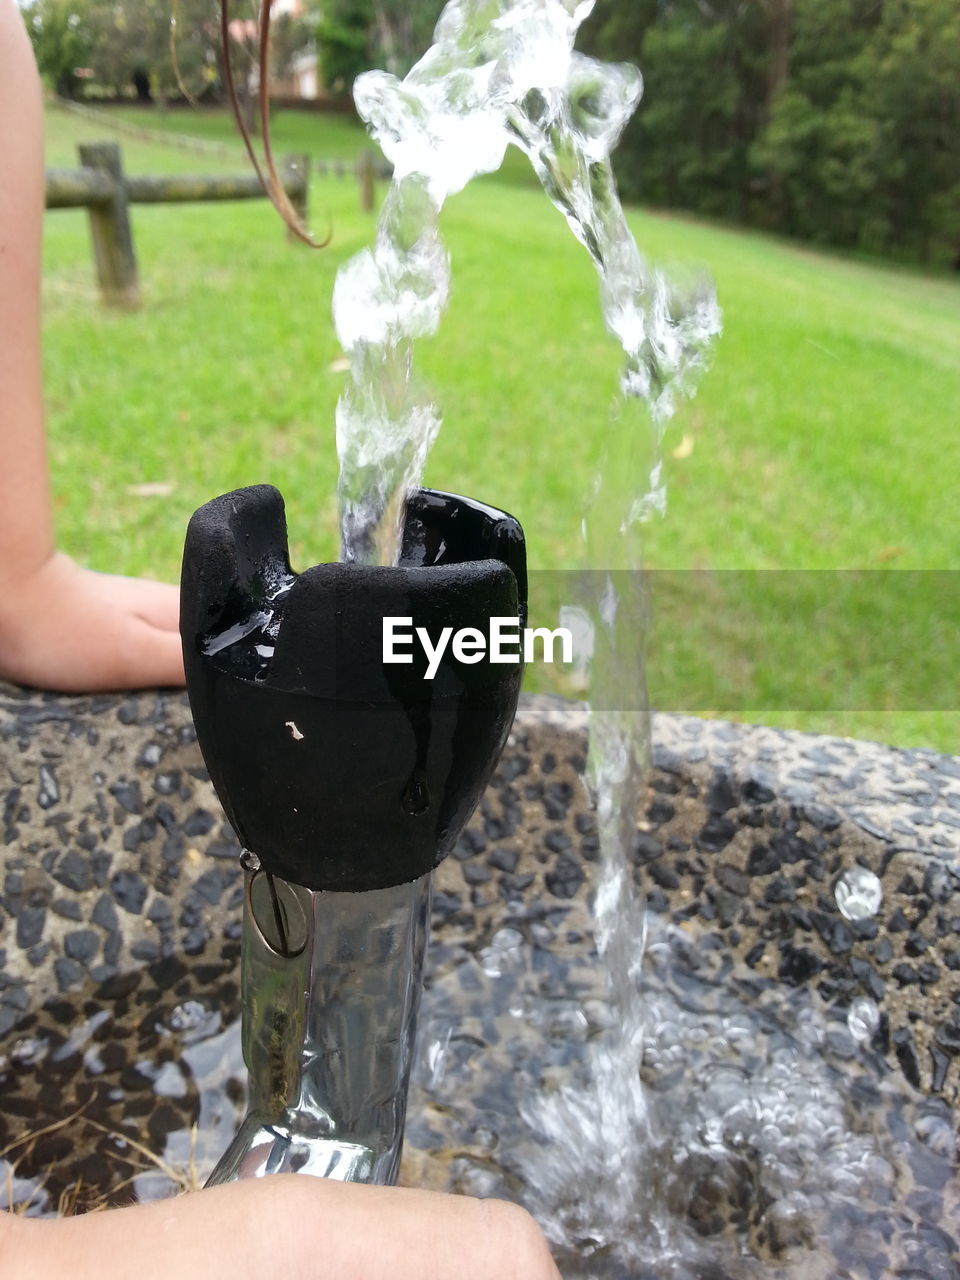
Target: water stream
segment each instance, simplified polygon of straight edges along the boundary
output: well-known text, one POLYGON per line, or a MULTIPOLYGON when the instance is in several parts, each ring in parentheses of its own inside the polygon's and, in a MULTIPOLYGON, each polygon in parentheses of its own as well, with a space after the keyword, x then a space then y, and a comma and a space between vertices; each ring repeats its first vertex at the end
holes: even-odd
MULTIPOLYGON (((689 390, 721 321, 713 291, 702 280, 682 290, 646 263, 628 226, 617 192, 610 155, 642 94, 642 76, 633 66, 604 64, 574 51, 574 40, 593 0, 450 0, 437 25, 434 44, 403 81, 379 71, 361 77, 354 88, 358 109, 394 167, 394 179, 381 216, 375 246, 352 259, 339 273, 333 303, 338 336, 351 358, 351 381, 338 406, 342 558, 394 562, 403 494, 418 480, 441 421, 438 411, 414 385, 412 340, 435 331, 449 292, 450 270, 437 230, 443 202, 476 175, 498 168, 510 143, 527 154, 540 183, 598 269, 602 319, 623 350, 624 362, 614 411, 606 391, 599 394, 596 428, 607 433, 607 447, 582 529, 592 597, 579 603, 594 637, 591 734, 586 776, 595 799, 601 856, 595 888, 596 946, 608 973, 611 1024, 593 1045, 585 1077, 545 1098, 536 1089, 525 1105, 529 1122, 549 1139, 553 1169, 568 1171, 571 1184, 556 1195, 587 1222, 601 1210, 610 1239, 632 1234, 652 1133, 640 1079, 645 1030, 640 980, 646 932, 643 904, 635 895, 629 858, 649 755, 649 725, 644 703, 644 615, 640 528, 666 505, 658 445, 679 393, 689 390), (593 1173, 602 1169, 598 1205, 580 1182, 586 1152, 593 1173)), ((540 1210, 555 1239, 584 1231, 545 1203, 540 1210)), ((542 1169, 529 1170, 533 1186, 542 1180, 542 1169)))
MULTIPOLYGON (((338 272, 333 307, 337 334, 351 361, 351 377, 337 410, 342 560, 394 562, 403 494, 419 480, 441 422, 439 411, 414 378, 414 339, 436 332, 449 293, 451 268, 439 234, 439 216, 445 201, 477 175, 498 169, 511 142, 527 154, 546 192, 590 254, 600 274, 602 317, 626 354, 621 386, 624 403, 643 406, 633 415, 623 408, 618 434, 648 433, 648 416, 658 433, 670 415, 677 391, 687 385, 720 321, 715 299, 707 287, 679 290, 644 261, 622 213, 609 156, 640 97, 642 81, 635 67, 604 64, 573 51, 577 30, 592 8, 592 0, 451 0, 440 17, 432 47, 402 81, 385 72, 370 72, 356 80, 354 94, 358 110, 395 169, 373 246, 356 255, 338 272)), ((621 522, 630 525, 665 502, 659 462, 654 456, 643 474, 631 473, 630 505, 621 522)), ((608 547, 593 546, 601 560, 608 547)))

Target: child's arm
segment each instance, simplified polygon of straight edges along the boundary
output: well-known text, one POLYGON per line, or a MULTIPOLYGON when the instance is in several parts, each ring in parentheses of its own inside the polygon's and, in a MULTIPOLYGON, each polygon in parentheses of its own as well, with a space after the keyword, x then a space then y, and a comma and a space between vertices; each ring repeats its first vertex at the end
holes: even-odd
POLYGON ((75 692, 183 683, 178 634, 178 599, 175 587, 90 572, 55 550, 44 434, 40 348, 40 248, 44 200, 41 89, 29 42, 14 0, 0 0, 0 153, 4 158, 6 177, 0 188, 0 676, 40 687, 75 692))

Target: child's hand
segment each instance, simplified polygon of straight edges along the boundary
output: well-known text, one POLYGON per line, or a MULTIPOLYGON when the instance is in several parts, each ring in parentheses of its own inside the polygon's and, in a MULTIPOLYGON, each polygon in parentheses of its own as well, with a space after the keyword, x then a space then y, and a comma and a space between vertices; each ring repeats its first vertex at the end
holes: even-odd
POLYGON ((304 1175, 287 1175, 245 1181, 147 1205, 49 1222, 16 1219, 0 1212, 0 1275, 33 1280, 246 1280, 481 1280, 561 1280, 540 1230, 526 1212, 504 1202, 412 1190, 342 1184, 304 1175))
POLYGON ((68 557, 57 552, 29 576, 0 584, 0 677, 38 688, 76 693, 163 686, 182 686, 184 679, 179 632, 179 593, 176 587, 151 581, 97 573, 80 567, 68 557))

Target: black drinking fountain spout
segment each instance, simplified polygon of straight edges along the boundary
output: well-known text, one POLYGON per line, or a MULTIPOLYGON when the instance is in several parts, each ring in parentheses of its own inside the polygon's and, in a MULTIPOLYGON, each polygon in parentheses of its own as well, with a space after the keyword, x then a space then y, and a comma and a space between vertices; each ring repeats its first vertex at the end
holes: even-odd
POLYGON ((396 646, 411 662, 384 662, 384 618, 406 618, 405 633, 424 627, 435 644, 444 627, 490 632, 490 618, 526 619, 525 547, 521 527, 511 516, 466 498, 423 489, 408 496, 397 567, 324 563, 297 575, 289 567, 283 498, 272 486, 255 486, 219 497, 197 510, 189 525, 183 562, 181 624, 188 692, 201 749, 218 796, 242 844, 245 891, 241 962, 244 1056, 249 1076, 248 1114, 209 1182, 298 1171, 344 1180, 391 1184, 398 1172, 428 925, 432 872, 449 853, 489 781, 514 719, 522 673, 520 659, 504 663, 448 644, 431 680, 422 645, 396 646))

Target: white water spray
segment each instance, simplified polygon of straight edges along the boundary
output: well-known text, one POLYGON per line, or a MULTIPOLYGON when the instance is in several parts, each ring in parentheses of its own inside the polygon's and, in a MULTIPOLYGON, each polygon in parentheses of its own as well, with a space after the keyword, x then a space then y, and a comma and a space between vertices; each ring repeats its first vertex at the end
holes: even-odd
MULTIPOLYGON (((606 65, 573 51, 577 30, 592 8, 592 0, 451 0, 439 20, 433 46, 402 81, 384 72, 370 72, 354 85, 357 108, 394 167, 394 178, 380 217, 375 244, 340 268, 334 292, 334 316, 339 339, 351 358, 351 379, 337 410, 342 559, 394 561, 404 493, 418 482, 441 421, 437 407, 418 389, 413 376, 413 340, 436 331, 450 291, 449 265, 437 223, 445 200, 479 174, 497 170, 511 141, 527 154, 546 191, 592 256, 601 278, 601 303, 606 326, 622 345, 626 359, 620 387, 626 400, 646 404, 659 431, 672 411, 675 395, 702 361, 705 346, 720 326, 714 295, 705 288, 683 297, 645 263, 626 224, 608 156, 640 98, 643 81, 635 67, 606 65)), ((662 478, 655 459, 639 488, 635 477, 629 522, 663 504, 662 478)))
POLYGON ((721 323, 715 296, 705 283, 680 291, 640 255, 618 197, 609 155, 642 95, 642 76, 633 66, 603 64, 573 50, 578 28, 593 8, 593 0, 450 0, 437 25, 434 44, 403 81, 380 71, 362 76, 355 85, 356 106, 395 169, 373 247, 352 258, 339 272, 333 300, 338 337, 351 358, 351 379, 337 409, 342 559, 395 562, 404 494, 418 482, 441 420, 436 407, 416 388, 412 368, 413 339, 435 332, 448 297, 451 274, 437 226, 443 202, 476 175, 498 169, 510 142, 526 152, 545 191, 589 253, 599 274, 602 318, 625 353, 618 403, 607 433, 606 459, 584 527, 586 559, 601 587, 586 605, 596 636, 588 778, 596 799, 601 854, 596 885, 596 939, 609 971, 614 1027, 591 1054, 588 1086, 530 1098, 525 1120, 553 1143, 550 1195, 533 1206, 554 1238, 601 1231, 612 1242, 633 1232, 649 1124, 639 1073, 643 1054, 643 1013, 639 984, 645 933, 644 909, 634 896, 630 855, 649 752, 648 714, 620 709, 644 704, 643 606, 638 526, 666 506, 658 445, 679 393, 688 390, 721 323), (597 1195, 579 1184, 585 1168, 607 1173, 597 1195), (574 1222, 557 1205, 578 1206, 574 1222))

